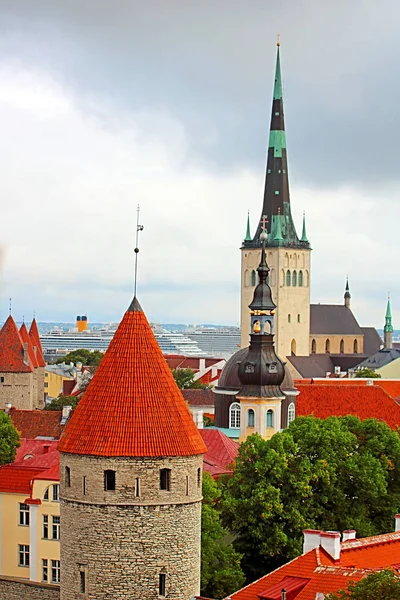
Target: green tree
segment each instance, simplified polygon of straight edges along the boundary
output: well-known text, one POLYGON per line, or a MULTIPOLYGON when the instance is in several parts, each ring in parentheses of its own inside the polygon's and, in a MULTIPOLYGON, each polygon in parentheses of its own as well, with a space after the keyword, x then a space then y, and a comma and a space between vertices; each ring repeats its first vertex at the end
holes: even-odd
POLYGON ((218 484, 209 473, 203 472, 203 499, 201 523, 201 593, 212 598, 222 598, 243 586, 244 576, 240 566, 241 555, 237 553, 233 547, 228 534, 222 524, 218 504, 221 494, 218 484))
POLYGON ((73 410, 78 405, 79 399, 74 396, 68 396, 60 394, 57 398, 53 399, 45 408, 47 410, 54 411, 58 411, 62 410, 66 406, 72 406, 73 410))
POLYGON ((400 436, 385 424, 374 419, 360 421, 356 416, 332 417, 325 420, 308 417, 297 418, 288 429, 266 441, 257 435, 250 436, 240 447, 233 475, 225 489, 222 503, 224 524, 236 533, 235 548, 245 556, 242 566, 249 577, 254 578, 300 554, 302 548, 303 530, 307 528, 330 530, 356 529, 361 537, 391 531, 393 516, 400 509, 400 436))
POLYGON ((356 372, 356 377, 359 378, 381 378, 381 374, 377 373, 373 370, 369 368, 366 367, 361 369, 356 372))
POLYGON ((380 572, 372 573, 357 583, 350 582, 346 590, 341 590, 336 593, 332 593, 326 596, 326 600, 345 600, 349 599, 356 600, 400 600, 400 578, 392 571, 387 569, 380 572))
POLYGON ((67 364, 72 362, 76 365, 77 362, 81 362, 84 366, 92 366, 96 367, 99 365, 102 358, 104 354, 98 350, 92 351, 85 349, 79 349, 72 351, 66 355, 57 359, 56 364, 65 363, 67 364))
POLYGON ((6 412, 0 411, 0 465, 11 463, 15 460, 16 450, 20 445, 19 435, 13 424, 11 419, 6 412))
POLYGON ((204 385, 199 382, 194 380, 195 373, 192 369, 186 368, 179 368, 175 369, 172 369, 172 373, 175 380, 177 384, 180 389, 205 389, 209 386, 204 385))

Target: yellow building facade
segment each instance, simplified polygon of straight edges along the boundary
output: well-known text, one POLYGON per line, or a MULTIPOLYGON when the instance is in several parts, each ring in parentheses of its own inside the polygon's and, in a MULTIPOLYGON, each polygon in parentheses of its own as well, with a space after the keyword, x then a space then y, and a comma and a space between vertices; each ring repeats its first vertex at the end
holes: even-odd
POLYGON ((55 366, 49 366, 45 367, 44 378, 44 383, 45 393, 47 397, 52 398, 57 398, 63 391, 63 381, 69 381, 74 380, 74 377, 63 374, 59 370, 55 370, 55 366))

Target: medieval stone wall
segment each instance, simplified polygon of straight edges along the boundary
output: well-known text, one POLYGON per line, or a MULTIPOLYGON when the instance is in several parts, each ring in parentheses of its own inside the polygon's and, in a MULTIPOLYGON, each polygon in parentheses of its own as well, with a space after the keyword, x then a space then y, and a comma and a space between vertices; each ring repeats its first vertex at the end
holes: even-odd
POLYGON ((61 600, 77 600, 83 597, 92 600, 159 600, 159 575, 165 575, 166 594, 170 600, 189 600, 199 593, 200 581, 201 483, 202 457, 152 458, 102 458, 61 454, 61 600), (104 473, 108 469, 116 472, 115 491, 104 491, 104 473), (170 491, 160 489, 160 469, 170 469, 170 491), (86 595, 81 593, 82 577, 87 587, 86 595), (70 486, 66 484, 66 466, 69 470, 70 486))
POLYGON ((0 407, 4 408, 6 403, 10 402, 15 407, 19 409, 33 409, 35 405, 33 401, 34 399, 36 403, 36 396, 33 400, 33 373, 5 373, 0 373, 0 378, 4 378, 4 380, 0 382, 0 407))
POLYGON ((32 582, 28 582, 0 576, 0 596, 1 600, 60 600, 60 591, 59 586, 44 584, 40 584, 32 582))

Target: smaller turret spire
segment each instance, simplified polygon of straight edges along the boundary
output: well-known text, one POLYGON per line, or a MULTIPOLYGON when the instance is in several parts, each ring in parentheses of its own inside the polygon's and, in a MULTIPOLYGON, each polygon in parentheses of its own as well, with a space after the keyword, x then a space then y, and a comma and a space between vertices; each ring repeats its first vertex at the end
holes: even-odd
POLYGON ((392 317, 390 299, 390 294, 388 294, 387 308, 385 317, 384 336, 384 348, 389 349, 393 347, 392 338, 393 328, 392 321, 392 317))
POLYGON ((351 293, 350 295, 349 285, 348 276, 346 276, 346 282, 344 298, 344 303, 347 308, 350 309, 351 293))
POLYGON ((309 241, 307 237, 306 228, 306 222, 305 215, 305 211, 303 211, 303 218, 302 233, 301 242, 308 243, 309 243, 309 241))
POLYGON ((281 225, 281 221, 280 208, 278 208, 278 214, 276 218, 276 225, 275 229, 274 242, 277 242, 277 245, 281 245, 283 242, 282 232, 281 225))
POLYGON ((250 223, 249 210, 248 212, 247 221, 247 225, 246 232, 245 241, 250 241, 252 240, 250 230, 250 223))

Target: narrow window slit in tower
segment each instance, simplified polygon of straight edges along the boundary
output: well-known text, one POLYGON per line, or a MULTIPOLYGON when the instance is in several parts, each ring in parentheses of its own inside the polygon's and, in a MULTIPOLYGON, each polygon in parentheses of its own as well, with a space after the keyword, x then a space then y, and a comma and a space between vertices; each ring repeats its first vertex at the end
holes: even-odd
POLYGON ((80 570, 80 593, 86 593, 86 575, 85 571, 80 570))
POLYGON ((197 484, 199 488, 201 485, 201 468, 198 468, 197 471, 197 484))
POLYGON ((116 487, 116 475, 115 471, 111 470, 105 470, 104 473, 104 490, 107 491, 115 491, 116 487))
POLYGON ((160 472, 160 489, 163 490, 170 491, 170 476, 171 470, 169 469, 161 469, 160 472))
POLYGON ((160 573, 159 576, 159 596, 165 596, 166 588, 166 574, 164 573, 160 573))
POLYGON ((190 495, 189 494, 189 478, 190 477, 186 476, 186 496, 190 495))
POLYGON ((135 497, 139 497, 140 495, 140 480, 141 479, 137 478, 135 480, 135 497))
POLYGON ((85 495, 86 495, 86 476, 83 476, 82 479, 82 494, 85 495))

